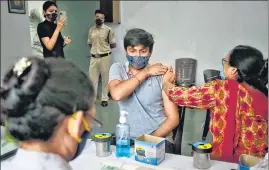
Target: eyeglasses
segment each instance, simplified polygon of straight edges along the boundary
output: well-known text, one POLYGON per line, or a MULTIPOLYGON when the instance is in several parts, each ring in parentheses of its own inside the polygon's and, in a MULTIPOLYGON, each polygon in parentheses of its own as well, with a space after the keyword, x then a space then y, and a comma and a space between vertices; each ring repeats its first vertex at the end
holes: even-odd
POLYGON ((224 65, 225 63, 229 63, 228 62, 224 57, 222 60, 222 65, 224 65))
POLYGON ((92 114, 88 113, 90 111, 86 112, 84 110, 84 119, 87 115, 88 116, 92 119, 90 120, 94 120, 97 124, 99 127, 103 127, 103 124, 98 120, 94 117, 90 115, 92 114))

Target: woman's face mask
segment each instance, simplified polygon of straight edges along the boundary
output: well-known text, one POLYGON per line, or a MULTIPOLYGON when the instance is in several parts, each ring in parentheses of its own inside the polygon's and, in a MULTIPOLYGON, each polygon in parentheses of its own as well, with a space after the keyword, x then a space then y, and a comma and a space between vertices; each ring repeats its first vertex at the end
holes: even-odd
POLYGON ((47 17, 50 21, 51 22, 55 22, 58 16, 59 15, 55 12, 56 13, 46 14, 46 19, 47 17))
POLYGON ((91 132, 86 131, 84 132, 83 133, 81 137, 82 140, 81 141, 78 145, 77 150, 75 154, 71 160, 73 160, 79 156, 82 152, 85 147, 87 140, 87 138, 88 140, 91 134, 91 132))
POLYGON ((145 68, 148 64, 150 56, 131 56, 127 55, 127 59, 130 65, 134 68, 138 70, 145 68))
POLYGON ((220 70, 220 76, 222 80, 225 80, 227 78, 225 74, 224 73, 224 65, 227 65, 229 63, 227 57, 226 57, 222 59, 222 64, 220 70))
POLYGON ((47 20, 51 22, 55 22, 58 16, 57 11, 57 7, 53 5, 51 6, 45 11, 42 12, 44 12, 44 16, 47 20))
POLYGON ((224 79, 225 81, 226 77, 223 70, 224 70, 223 64, 222 66, 221 64, 220 72, 220 76, 223 81, 224 79))
MULTIPOLYGON (((84 112, 83 124, 85 128, 85 130, 82 134, 80 138, 81 139, 78 139, 71 134, 71 136, 77 140, 78 144, 78 146, 75 154, 71 160, 73 160, 79 156, 82 152, 85 147, 86 143, 89 138, 91 134, 91 129, 86 119, 87 115, 88 115, 87 112, 84 112)), ((100 127, 102 127, 102 123, 95 119, 96 118, 91 117, 93 121, 94 119, 100 127)), ((72 122, 70 122, 69 126, 72 127, 72 122)), ((76 113, 72 116, 76 117, 76 113)), ((70 134, 70 131, 69 132, 70 134)))

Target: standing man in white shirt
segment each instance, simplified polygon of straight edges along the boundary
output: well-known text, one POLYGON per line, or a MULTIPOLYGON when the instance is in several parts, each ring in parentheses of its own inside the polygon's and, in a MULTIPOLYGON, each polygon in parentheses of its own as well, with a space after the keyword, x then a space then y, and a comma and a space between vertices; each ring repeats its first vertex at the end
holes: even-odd
POLYGON ((90 28, 88 36, 88 43, 91 48, 90 52, 91 54, 90 64, 89 69, 90 79, 92 80, 95 90, 96 94, 98 91, 98 87, 99 77, 101 73, 102 83, 102 95, 101 99, 102 101, 101 105, 104 107, 108 105, 108 80, 109 76, 110 60, 111 49, 116 47, 115 36, 114 38, 114 33, 111 28, 105 25, 104 23, 105 19, 105 15, 103 11, 99 10, 95 10, 95 22, 96 24, 92 27, 90 28))

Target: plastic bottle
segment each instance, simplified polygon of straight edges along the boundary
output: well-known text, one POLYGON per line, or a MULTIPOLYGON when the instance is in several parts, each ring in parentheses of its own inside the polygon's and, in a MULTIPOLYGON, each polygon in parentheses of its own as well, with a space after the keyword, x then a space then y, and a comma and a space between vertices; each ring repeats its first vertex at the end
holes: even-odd
POLYGON ((120 112, 119 124, 116 125, 116 156, 119 157, 130 157, 130 127, 127 123, 127 120, 125 115, 128 114, 127 112, 123 111, 120 112))

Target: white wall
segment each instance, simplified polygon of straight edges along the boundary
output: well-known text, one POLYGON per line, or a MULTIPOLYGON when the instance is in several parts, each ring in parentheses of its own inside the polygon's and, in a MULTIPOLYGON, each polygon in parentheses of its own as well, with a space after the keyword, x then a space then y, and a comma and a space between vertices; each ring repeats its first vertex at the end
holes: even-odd
MULTIPOLYGON (((14 63, 18 58, 26 56, 31 55, 31 44, 30 37, 29 24, 28 9, 27 11, 26 9, 26 14, 19 14, 9 13, 8 10, 8 2, 6 1, 1 1, 1 81, 5 73, 14 63)), ((26 8, 27 10, 28 5, 26 0, 26 8)))
MULTIPOLYGON (((40 0, 38 1, 28 1, 28 17, 30 14, 31 10, 35 9, 39 11, 39 14, 42 18, 44 21, 43 12, 43 6, 44 0, 40 0)), ((36 33, 36 29, 32 30, 31 29, 30 27, 31 32, 30 30, 31 40, 31 45, 33 44, 33 40, 34 36, 36 33)))
POLYGON ((227 53, 230 49, 239 44, 246 44, 251 45, 261 50, 266 59, 268 56, 268 1, 228 1, 224 2, 220 1, 199 1, 171 1, 167 2, 163 1, 121 1, 121 25, 111 25, 115 32, 118 45, 117 49, 113 50, 113 62, 122 61, 126 61, 123 46, 123 37, 128 29, 136 27, 142 28, 154 34, 156 44, 155 44, 151 62, 161 62, 174 66, 174 59, 184 57, 192 57, 198 60, 197 80, 197 84, 203 83, 203 79, 202 70, 210 68, 219 69, 221 64, 221 60, 227 53))

